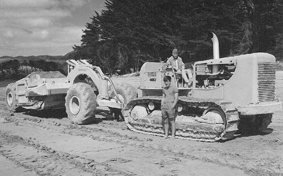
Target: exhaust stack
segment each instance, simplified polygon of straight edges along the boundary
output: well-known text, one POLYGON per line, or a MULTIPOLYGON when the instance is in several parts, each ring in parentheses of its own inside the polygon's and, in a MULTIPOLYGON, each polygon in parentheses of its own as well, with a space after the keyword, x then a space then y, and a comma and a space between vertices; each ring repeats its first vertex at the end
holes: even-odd
POLYGON ((219 42, 217 36, 213 33, 212 32, 213 37, 211 39, 213 43, 213 59, 219 59, 219 42))
MULTIPOLYGON (((211 39, 213 43, 213 59, 219 59, 219 42, 217 36, 212 32, 213 37, 211 39)), ((217 73, 219 70, 219 66, 217 65, 213 65, 212 71, 214 72, 212 73, 217 73)))

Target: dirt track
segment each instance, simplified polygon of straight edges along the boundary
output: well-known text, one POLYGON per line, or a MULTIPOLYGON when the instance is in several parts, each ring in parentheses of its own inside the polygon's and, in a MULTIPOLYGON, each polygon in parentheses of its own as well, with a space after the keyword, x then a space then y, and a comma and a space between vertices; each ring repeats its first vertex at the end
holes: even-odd
MULTIPOLYGON (((126 127, 124 123, 113 120, 108 111, 101 109, 96 116, 97 120, 92 124, 84 126, 78 126, 73 124, 66 118, 66 114, 62 111, 58 111, 34 113, 17 113, 11 116, 6 109, 4 101, 4 87, 1 87, 0 92, 0 175, 77 175, 167 175, 221 175, 225 176, 230 175, 283 175, 283 111, 276 112, 273 117, 273 122, 270 126, 272 132, 266 135, 246 136, 239 136, 232 140, 221 143, 207 143, 176 139, 174 140, 131 132, 126 127)), ((277 72, 277 95, 282 101, 283 93, 283 72, 277 72)), ((126 81, 135 81, 135 79, 128 79, 126 81)))

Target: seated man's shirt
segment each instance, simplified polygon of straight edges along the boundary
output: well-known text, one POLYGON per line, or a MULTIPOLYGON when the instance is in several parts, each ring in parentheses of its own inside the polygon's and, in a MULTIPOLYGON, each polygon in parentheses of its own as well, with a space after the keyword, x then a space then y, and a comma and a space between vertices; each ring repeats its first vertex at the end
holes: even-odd
POLYGON ((181 57, 179 57, 176 59, 175 60, 173 56, 172 56, 169 58, 168 59, 166 63, 170 65, 174 68, 178 70, 181 70, 184 65, 184 64, 181 57))

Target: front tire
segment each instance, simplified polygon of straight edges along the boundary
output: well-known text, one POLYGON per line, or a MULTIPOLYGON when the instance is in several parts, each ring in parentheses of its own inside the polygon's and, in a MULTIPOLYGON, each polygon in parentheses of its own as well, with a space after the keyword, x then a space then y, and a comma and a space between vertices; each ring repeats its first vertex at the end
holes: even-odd
POLYGON ((91 86, 85 83, 76 83, 71 86, 67 92, 66 100, 65 102, 66 112, 68 116, 69 119, 73 122, 80 125, 90 123, 95 116, 95 112, 97 105, 96 99, 96 95, 92 90, 91 86))
POLYGON ((10 83, 6 88, 5 93, 6 97, 5 95, 5 102, 7 107, 10 112, 15 112, 17 111, 19 107, 18 106, 18 102, 16 98, 16 87, 15 83, 10 83))

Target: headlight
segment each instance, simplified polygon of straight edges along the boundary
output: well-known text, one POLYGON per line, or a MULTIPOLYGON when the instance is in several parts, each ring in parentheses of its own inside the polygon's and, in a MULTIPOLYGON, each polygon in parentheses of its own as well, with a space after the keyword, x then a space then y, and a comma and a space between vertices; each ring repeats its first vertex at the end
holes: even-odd
POLYGON ((183 110, 183 106, 181 104, 177 104, 177 112, 181 112, 183 110))
POLYGON ((155 106, 154 103, 150 102, 148 105, 149 110, 152 110, 150 111, 154 110, 155 106))

